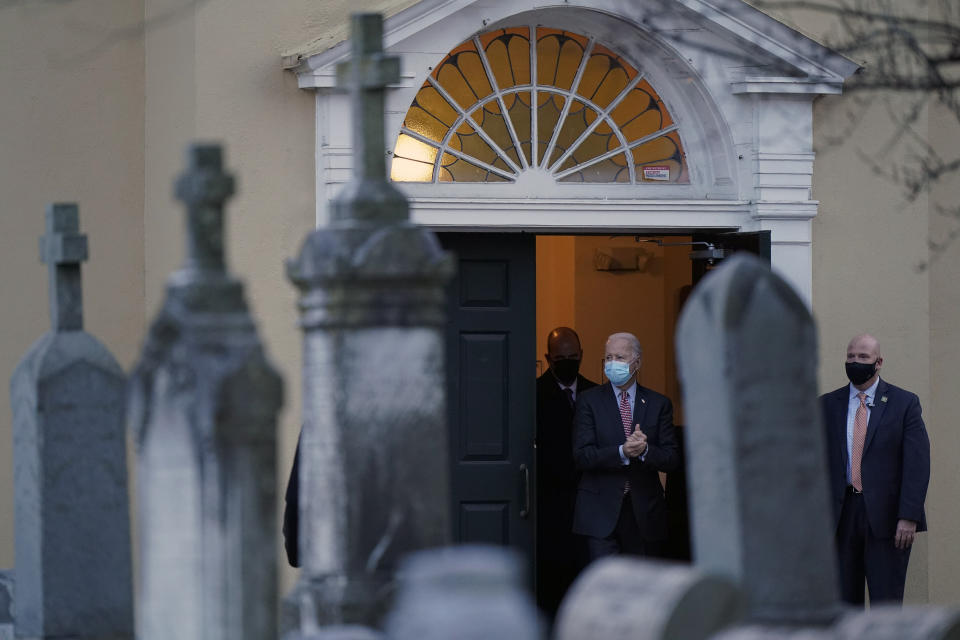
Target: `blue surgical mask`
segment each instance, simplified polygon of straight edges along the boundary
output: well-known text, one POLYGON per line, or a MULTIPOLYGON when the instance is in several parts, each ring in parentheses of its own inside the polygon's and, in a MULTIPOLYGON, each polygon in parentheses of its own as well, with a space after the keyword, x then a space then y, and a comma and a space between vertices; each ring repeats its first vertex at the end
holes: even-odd
POLYGON ((605 362, 604 368, 604 373, 608 380, 616 386, 624 385, 631 377, 630 365, 632 361, 628 362, 612 361, 605 362))

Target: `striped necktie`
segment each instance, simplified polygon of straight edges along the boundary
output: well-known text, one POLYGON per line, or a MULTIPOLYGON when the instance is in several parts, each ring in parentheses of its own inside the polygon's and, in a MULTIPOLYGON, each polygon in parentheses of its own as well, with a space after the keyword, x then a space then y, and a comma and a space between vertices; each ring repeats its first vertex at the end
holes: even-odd
MULTIPOLYGON (((630 405, 628 393, 625 391, 621 391, 619 407, 625 439, 631 435, 632 431, 632 413, 630 405)), ((627 480, 624 490, 624 494, 630 491, 630 484, 627 480)))
POLYGON ((861 467, 867 424, 867 410, 865 402, 865 393, 861 392, 857 394, 860 402, 855 414, 853 433, 851 459, 851 484, 858 491, 863 491, 861 467))

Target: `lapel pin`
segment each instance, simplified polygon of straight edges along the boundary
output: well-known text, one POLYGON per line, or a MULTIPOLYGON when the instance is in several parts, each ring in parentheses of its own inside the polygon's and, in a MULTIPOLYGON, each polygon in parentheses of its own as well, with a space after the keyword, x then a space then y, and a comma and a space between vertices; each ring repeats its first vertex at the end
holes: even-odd
POLYGON ((886 403, 888 399, 887 396, 882 396, 881 398, 881 402, 886 403))
POLYGON ((646 400, 643 398, 641 398, 641 403, 644 404, 646 403, 646 400))

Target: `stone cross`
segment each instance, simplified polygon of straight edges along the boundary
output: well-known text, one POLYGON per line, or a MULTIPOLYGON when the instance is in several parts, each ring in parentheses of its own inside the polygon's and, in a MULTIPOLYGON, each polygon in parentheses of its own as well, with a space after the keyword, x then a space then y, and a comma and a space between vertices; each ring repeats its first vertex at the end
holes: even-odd
POLYGON ((49 264, 52 330, 40 338, 21 360, 10 381, 13 410, 15 505, 15 578, 14 625, 17 638, 121 639, 133 637, 133 611, 130 531, 124 422, 126 378, 116 361, 102 344, 83 330, 79 264, 87 255, 86 237, 79 233, 78 207, 74 204, 55 204, 46 209, 47 235, 41 239, 41 258, 49 264))
POLYGON ((137 442, 141 570, 137 635, 141 640, 258 640, 276 636, 277 547, 276 498, 276 416, 282 401, 282 381, 267 361, 243 295, 243 285, 226 272, 223 247, 223 203, 233 192, 233 178, 223 172, 221 147, 197 144, 188 150, 188 169, 177 182, 177 194, 188 207, 187 257, 183 267, 169 277, 165 302, 153 324, 131 381, 129 421, 137 442))
POLYGON ((79 331, 83 329, 83 314, 80 264, 88 258, 87 236, 79 233, 79 215, 77 205, 72 203, 56 203, 48 206, 46 213, 46 228, 47 234, 39 239, 41 260, 48 265, 49 279, 48 286, 50 305, 52 331, 79 331))
POLYGON ((187 206, 187 256, 184 269, 185 273, 206 272, 224 273, 225 269, 224 252, 224 203, 235 193, 234 177, 223 172, 221 147, 211 145, 198 145, 192 148, 188 161, 190 165, 188 171, 181 175, 175 185, 176 196, 187 206))
POLYGON ((452 273, 452 259, 441 250, 434 234, 408 223, 406 199, 386 181, 383 159, 382 87, 395 75, 396 64, 384 61, 379 40, 382 27, 379 15, 353 15, 354 57, 340 76, 349 82, 358 105, 354 127, 357 150, 354 179, 336 199, 332 223, 309 234, 298 257, 288 263, 288 276, 300 291, 301 328, 304 332, 304 408, 299 470, 299 558, 303 567, 298 584, 287 601, 299 614, 301 635, 306 638, 317 629, 346 623, 376 627, 388 606, 396 562, 409 551, 448 544, 450 534, 449 471, 446 426, 444 357, 445 285, 452 273))
POLYGON ((384 115, 385 91, 388 85, 399 81, 399 58, 385 56, 382 47, 383 20, 379 14, 354 14, 351 19, 351 59, 337 66, 338 85, 349 89, 351 104, 354 157, 353 179, 336 198, 331 209, 333 225, 361 225, 365 223, 383 224, 404 220, 409 216, 406 198, 386 179, 386 150, 384 142, 384 115))
POLYGON ((826 626, 840 614, 824 452, 825 448, 817 392, 816 330, 810 312, 789 285, 756 258, 737 254, 705 279, 688 300, 678 326, 676 344, 687 419, 687 465, 690 470, 691 525, 696 566, 707 572, 728 577, 746 591, 748 620, 826 626))

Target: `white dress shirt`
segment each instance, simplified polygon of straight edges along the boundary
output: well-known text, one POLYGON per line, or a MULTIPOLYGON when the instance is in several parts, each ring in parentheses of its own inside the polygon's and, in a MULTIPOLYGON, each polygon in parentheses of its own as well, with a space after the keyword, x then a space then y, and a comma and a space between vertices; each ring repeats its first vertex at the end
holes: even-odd
MULTIPOLYGON (((858 394, 862 392, 850 382, 849 389, 848 409, 846 427, 847 460, 846 473, 847 484, 851 484, 851 465, 855 416, 860 404, 858 394)), ((879 376, 876 381, 867 389, 863 392, 866 396, 865 400, 867 408, 867 424, 869 424, 871 409, 874 404, 876 390, 879 383, 879 376)))

